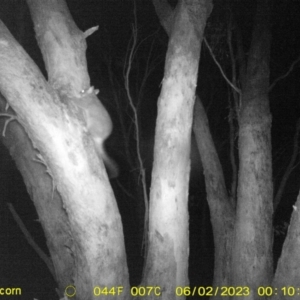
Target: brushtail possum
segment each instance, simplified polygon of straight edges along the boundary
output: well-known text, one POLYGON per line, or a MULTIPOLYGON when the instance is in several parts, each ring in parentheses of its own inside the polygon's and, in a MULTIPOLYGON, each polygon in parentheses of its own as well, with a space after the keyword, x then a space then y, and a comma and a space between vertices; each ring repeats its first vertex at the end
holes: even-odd
POLYGON ((113 125, 109 114, 103 105, 96 96, 99 91, 93 89, 95 88, 91 87, 89 89, 81 91, 81 97, 73 99, 74 104, 80 108, 83 112, 86 122, 87 128, 93 140, 98 157, 103 160, 105 167, 106 167, 109 178, 115 178, 119 175, 119 170, 117 165, 107 154, 104 147, 104 141, 108 138, 112 131, 113 125))

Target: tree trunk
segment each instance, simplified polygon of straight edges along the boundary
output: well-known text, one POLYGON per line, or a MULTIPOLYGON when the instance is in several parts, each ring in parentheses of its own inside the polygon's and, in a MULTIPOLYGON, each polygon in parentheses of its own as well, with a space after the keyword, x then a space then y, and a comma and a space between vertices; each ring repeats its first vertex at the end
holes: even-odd
POLYGON ((197 97, 194 116, 194 131, 204 170, 205 181, 207 197, 212 223, 215 249, 214 272, 214 287, 229 286, 229 282, 231 269, 231 259, 234 223, 235 218, 234 207, 230 205, 230 203, 226 188, 222 167, 210 133, 207 117, 203 106, 199 98, 197 97))
MULTIPOLYGON (((40 162, 37 157, 38 153, 34 148, 24 129, 18 122, 14 121, 9 123, 5 132, 5 136, 0 135, 2 141, 9 151, 17 166, 24 180, 29 195, 34 203, 40 222, 45 234, 49 251, 52 257, 47 259, 51 265, 53 260, 52 270, 49 270, 58 284, 58 289, 60 292, 60 296, 63 296, 64 289, 72 280, 73 273, 71 266, 75 263, 69 249, 73 243, 70 234, 70 230, 65 211, 62 208, 62 204, 60 196, 55 189, 50 175, 46 173, 45 165, 40 162)), ((5 113, 5 100, 0 94, 0 111, 5 113)), ((0 127, 3 128, 5 122, 5 118, 0 118, 0 127)), ((13 114, 13 112, 10 108, 6 113, 13 114)))
POLYGON ((268 0, 257 1, 257 10, 246 74, 245 83, 242 87, 242 94, 239 115, 239 169, 238 196, 232 266, 232 286, 242 286, 250 288, 251 292, 247 299, 259 299, 257 292, 257 287, 270 285, 272 272, 272 247, 273 233, 272 229, 273 197, 272 172, 271 145, 271 118, 268 98, 270 42, 268 0))
MULTIPOLYGON (((209 130, 207 117, 199 97, 197 97, 194 114, 194 124, 193 128, 204 171, 207 196, 212 221, 215 245, 214 286, 228 286, 231 269, 231 256, 233 235, 234 215, 233 207, 231 207, 227 193, 222 168, 209 130)), ((157 13, 164 28, 169 36, 171 31, 171 24, 173 17, 171 8, 165 1, 154 1, 157 13)))
MULTIPOLYGON (((80 110, 71 104, 73 97, 80 97, 81 90, 91 90, 85 56, 86 43, 84 39, 96 29, 83 33, 75 25, 63 1, 44 1, 28 0, 48 74, 48 83, 32 60, 13 38, 3 23, 0 23, 0 59, 1 63, 0 90, 16 114, 18 121, 24 128, 38 152, 38 159, 45 167, 44 171, 50 174, 52 187, 60 194, 63 206, 58 207, 66 232, 61 236, 68 236, 68 239, 56 241, 55 251, 69 251, 69 259, 65 268, 61 269, 60 259, 66 256, 62 253, 58 254, 59 259, 54 258, 55 270, 60 273, 70 269, 67 273, 73 277, 71 281, 62 274, 57 274, 57 279, 61 280, 59 287, 65 286, 66 281, 76 287, 76 298, 81 299, 91 299, 95 297, 93 289, 98 286, 123 286, 123 298, 129 297, 129 284, 122 226, 115 199, 102 163, 96 155, 93 143, 82 129, 83 119, 80 110)), ((28 180, 27 189, 35 189, 34 180, 28 180)), ((28 168, 21 161, 19 168, 28 168)), ((42 221, 43 226, 50 226, 46 221, 42 221)), ((48 236, 55 233, 51 227, 48 236)), ((40 220, 45 217, 38 211, 40 220)), ((117 293, 110 298, 120 298, 117 293)), ((50 197, 46 200, 50 202, 54 200, 50 197)), ((50 194, 48 186, 46 193, 50 194)), ((56 216, 57 212, 51 210, 56 216)))
POLYGON ((175 295, 185 295, 182 289, 175 287, 183 287, 188 285, 188 263, 189 245, 188 222, 188 193, 190 165, 189 161, 192 120, 201 44, 206 21, 212 9, 211 1, 179 1, 173 16, 172 31, 170 38, 165 67, 165 74, 161 94, 159 98, 155 138, 154 161, 152 176, 152 185, 150 195, 150 217, 149 230, 150 246, 146 264, 145 275, 142 285, 160 286, 164 294, 164 299, 174 299, 175 295))

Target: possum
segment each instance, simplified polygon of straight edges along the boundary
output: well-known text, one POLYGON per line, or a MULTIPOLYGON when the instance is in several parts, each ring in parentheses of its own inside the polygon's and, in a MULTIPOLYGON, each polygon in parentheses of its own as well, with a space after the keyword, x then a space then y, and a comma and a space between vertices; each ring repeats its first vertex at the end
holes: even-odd
POLYGON ((87 128, 95 146, 95 149, 99 159, 103 160, 105 167, 106 167, 109 178, 114 178, 118 177, 119 173, 119 169, 115 161, 108 156, 105 150, 104 145, 105 140, 109 137, 111 133, 113 128, 113 124, 109 114, 103 105, 96 96, 99 91, 93 89, 95 88, 91 87, 87 90, 83 90, 79 93, 81 94, 80 98, 73 99, 73 103, 82 110, 86 123, 87 128))

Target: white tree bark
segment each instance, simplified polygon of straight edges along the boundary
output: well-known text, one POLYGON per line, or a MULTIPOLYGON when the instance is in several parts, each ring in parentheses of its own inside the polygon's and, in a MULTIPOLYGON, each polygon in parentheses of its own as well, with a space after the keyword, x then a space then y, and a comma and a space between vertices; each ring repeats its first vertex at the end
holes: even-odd
MULTIPOLYGON (((102 162, 97 158, 93 143, 88 136, 82 129, 83 125, 82 116, 75 106, 69 105, 68 101, 83 89, 89 88, 89 80, 85 57, 85 39, 88 34, 82 33, 75 25, 68 12, 64 1, 29 1, 38 36, 44 34, 45 39, 39 39, 49 77, 48 83, 35 64, 18 43, 13 38, 3 23, 0 23, 0 59, 1 63, 0 90, 17 115, 18 121, 24 127, 34 146, 39 152, 38 159, 45 165, 45 169, 51 176, 53 185, 62 198, 63 207, 66 212, 70 229, 70 235, 73 242, 69 249, 74 258, 73 273, 73 283, 77 290, 77 298, 82 299, 93 299, 93 287, 98 286, 123 286, 125 298, 129 295, 128 272, 127 268, 123 233, 120 215, 102 162), (66 59, 63 63, 52 61, 56 58, 66 59)), ((120 294, 111 297, 118 298, 120 294)))
POLYGON ((188 265, 189 245, 188 222, 188 195, 190 164, 189 158, 190 150, 192 120, 201 44, 206 21, 212 9, 211 1, 179 1, 175 11, 172 24, 173 28, 169 43, 165 67, 165 73, 158 105, 158 114, 156 126, 154 157, 154 165, 152 175, 152 184, 150 196, 150 244, 145 273, 144 284, 159 285, 164 292, 164 299, 174 299, 176 288, 188 285, 188 265))

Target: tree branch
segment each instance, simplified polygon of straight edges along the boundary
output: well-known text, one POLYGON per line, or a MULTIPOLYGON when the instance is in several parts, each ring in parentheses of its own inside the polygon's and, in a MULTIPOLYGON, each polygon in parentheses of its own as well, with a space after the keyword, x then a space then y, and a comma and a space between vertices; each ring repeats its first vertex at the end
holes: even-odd
POLYGON ((211 48, 206 39, 207 38, 202 39, 204 40, 205 44, 207 47, 212 57, 219 69, 222 75, 226 81, 237 93, 241 94, 241 93, 240 89, 233 84, 228 78, 222 68, 220 64, 217 60, 211 48))
POLYGON ((294 60, 289 69, 284 75, 280 76, 276 79, 274 81, 270 86, 269 88, 269 92, 271 91, 278 82, 286 77, 292 72, 294 67, 300 60, 300 54, 299 57, 295 60, 294 60))
POLYGON ((34 240, 32 236, 28 230, 27 229, 25 225, 11 203, 7 203, 9 209, 13 217, 13 218, 16 222, 21 230, 30 246, 33 248, 38 255, 44 262, 47 265, 48 269, 55 280, 56 280, 56 276, 53 264, 51 260, 45 253, 38 245, 34 240))
POLYGON ((136 143, 136 151, 138 159, 140 170, 142 181, 143 193, 145 210, 144 227, 143 245, 145 252, 145 260, 147 255, 148 249, 148 241, 149 205, 146 183, 146 174, 143 162, 141 155, 140 146, 140 130, 137 109, 135 105, 134 105, 132 97, 130 92, 130 88, 129 81, 131 69, 135 54, 137 50, 137 31, 136 10, 136 6, 134 6, 134 10, 135 22, 134 26, 132 27, 133 37, 133 43, 131 49, 129 53, 127 69, 124 69, 125 84, 125 88, 129 102, 133 112, 134 118, 135 131, 136 143))
POLYGON ((279 186, 278 190, 274 199, 274 212, 275 212, 282 197, 282 195, 288 179, 294 168, 296 159, 299 152, 299 147, 298 140, 300 128, 300 117, 297 122, 295 136, 294 134, 293 152, 289 163, 283 176, 279 186))

